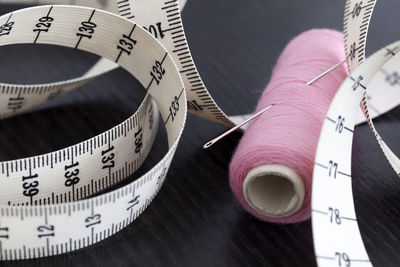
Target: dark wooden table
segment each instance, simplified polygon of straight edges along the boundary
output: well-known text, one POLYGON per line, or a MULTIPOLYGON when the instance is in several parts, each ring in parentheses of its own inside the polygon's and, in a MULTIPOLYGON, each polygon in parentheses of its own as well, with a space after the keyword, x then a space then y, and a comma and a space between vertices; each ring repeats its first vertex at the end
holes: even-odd
MULTIPOLYGON (((138 220, 116 235, 96 245, 70 254, 36 260, 1 263, 5 266, 240 266, 315 266, 310 220, 295 225, 280 225, 261 222, 246 213, 234 199, 228 184, 228 165, 234 149, 240 138, 238 132, 205 152, 201 145, 226 129, 189 115, 186 129, 164 187, 154 201, 138 220)), ((344 1, 295 0, 291 1, 265 0, 189 0, 183 14, 184 22, 191 49, 201 74, 212 94, 224 110, 232 115, 252 112, 257 100, 266 84, 278 56, 287 42, 297 34, 308 29, 325 27, 341 29, 344 1)), ((49 152, 86 139, 115 125, 129 116, 135 109, 144 95, 144 91, 139 84, 122 70, 117 70, 51 103, 26 114, 0 122, 0 160, 12 159, 49 152)), ((356 128, 353 155, 354 194, 359 223, 368 252, 375 266, 398 266, 400 262, 400 181, 384 158, 367 126, 362 125, 356 128)), ((3 82, 26 83, 48 82, 74 77, 88 69, 96 60, 95 56, 64 48, 49 46, 11 46, 0 48, 1 62, 0 78, 3 82)), ((399 38, 400 2, 395 0, 379 1, 370 31, 369 53, 399 38)), ((400 154, 400 140, 398 133, 400 108, 377 119, 377 127, 395 153, 400 154)), ((160 133, 155 147, 141 173, 152 167, 166 150, 165 133, 160 133)), ((23 6, 1 5, 0 12, 4 13, 23 6)))

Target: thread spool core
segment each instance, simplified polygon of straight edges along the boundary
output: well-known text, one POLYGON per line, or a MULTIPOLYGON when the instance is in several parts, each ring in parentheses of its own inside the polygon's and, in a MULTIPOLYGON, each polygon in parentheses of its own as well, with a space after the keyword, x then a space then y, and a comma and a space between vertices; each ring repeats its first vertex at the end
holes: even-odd
POLYGON ((277 164, 273 164, 269 165, 262 165, 252 169, 247 175, 243 184, 243 190, 244 196, 249 205, 259 213, 262 215, 270 217, 279 218, 285 217, 295 213, 302 207, 305 195, 305 191, 304 184, 300 176, 292 169, 286 166, 277 164))

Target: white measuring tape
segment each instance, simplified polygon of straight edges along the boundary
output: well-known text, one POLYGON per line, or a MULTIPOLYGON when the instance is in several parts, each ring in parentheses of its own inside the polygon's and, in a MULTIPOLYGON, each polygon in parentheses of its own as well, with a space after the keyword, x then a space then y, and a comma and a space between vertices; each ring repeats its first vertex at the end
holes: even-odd
MULTIPOLYGON (((72 4, 81 4, 92 8, 51 5, 20 10, 0 17, 0 45, 23 43, 54 44, 88 51, 104 57, 82 77, 62 82, 42 85, 20 85, 0 84, 0 115, 4 117, 18 114, 77 87, 119 66, 124 68, 138 79, 149 93, 136 113, 124 122, 104 133, 74 146, 56 152, 29 158, 0 163, 0 260, 11 260, 35 258, 64 253, 85 247, 102 240, 122 229, 137 217, 150 203, 157 193, 164 180, 184 127, 187 109, 198 116, 230 127, 235 125, 217 106, 205 88, 191 57, 184 33, 179 10, 185 1, 169 0, 149 0, 83 1, 63 1, 72 4), (137 170, 149 152, 157 130, 158 108, 167 131, 169 150, 162 160, 146 174, 134 182, 109 193, 82 200, 117 183, 137 170), (150 33, 127 19, 132 19, 145 27, 150 33), (126 19, 99 9, 117 12, 126 19)), ((331 105, 321 135, 315 163, 312 204, 314 241, 318 265, 348 266, 352 263, 370 265, 357 225, 352 196, 350 174, 352 136, 359 103, 363 97, 366 86, 373 86, 395 96, 385 74, 393 72, 398 58, 395 54, 399 50, 395 44, 376 54, 354 71, 341 87, 331 105)), ((351 70, 363 60, 367 28, 375 1, 360 1, 348 0, 346 9, 345 26, 347 59, 351 70)), ((375 109, 370 116, 377 116, 395 106, 395 102, 388 105, 379 98, 381 91, 368 91, 370 100, 375 109)), ((383 142, 375 130, 379 143, 394 168, 399 173, 398 160, 383 142)), ((30 1, 35 4, 52 3, 52 1, 30 1)), ((10 2, 15 3, 28 1, 12 1, 0 0, 0 4, 10 2)))
POLYGON ((354 126, 360 120, 357 119, 358 107, 360 103, 364 114, 383 152, 396 173, 400 176, 400 161, 384 142, 376 130, 371 119, 385 112, 398 105, 398 94, 394 90, 397 84, 396 74, 400 61, 400 41, 388 46, 374 54, 364 62, 367 33, 370 20, 376 0, 363 1, 350 0, 346 2, 344 28, 346 52, 348 67, 351 72, 333 99, 323 126, 318 145, 313 176, 312 219, 315 252, 319 266, 372 266, 364 246, 357 222, 353 201, 351 175, 351 157, 354 126))
POLYGON ((121 1, 72 1, 76 4, 88 5, 92 8, 51 5, 21 10, 0 17, 0 45, 24 43, 41 44, 55 44, 91 52, 104 57, 94 67, 81 77, 57 83, 34 85, 20 85, 0 84, 1 99, 0 104, 0 113, 2 117, 15 115, 71 90, 119 66, 124 68, 137 78, 149 93, 137 112, 130 118, 107 132, 71 147, 45 155, 0 163, 0 192, 2 196, 0 210, 0 260, 27 259, 59 254, 85 247, 106 238, 123 228, 138 216, 150 203, 157 193, 164 180, 184 126, 187 107, 198 116, 229 126, 235 125, 217 106, 206 90, 191 57, 182 26, 179 3, 184 1, 171 0, 121 1), (161 114, 167 131, 169 150, 165 157, 145 175, 134 182, 110 193, 80 201, 117 183, 130 175, 138 169, 150 151, 157 129, 159 115, 157 106, 161 114), (94 8, 98 7, 113 11, 117 9, 122 16, 139 21, 147 31, 129 20, 94 8), (25 229, 29 234, 20 229, 25 229))
MULTIPOLYGON (((186 116, 186 95, 179 71, 169 53, 146 31, 132 22, 119 16, 103 11, 90 8, 63 6, 43 6, 17 11, 0 17, 0 25, 8 25, 7 32, 0 36, 0 44, 33 43, 56 44, 88 51, 112 60, 136 77, 149 93, 137 112, 123 123, 100 135, 71 147, 52 153, 30 158, 0 163, 0 192, 2 196, 0 210, 0 258, 4 260, 34 258, 63 253, 87 246, 106 238, 124 227, 133 220, 147 207, 158 191, 165 177, 182 132, 186 116), (162 160, 149 172, 134 182, 110 193, 77 202, 72 201, 87 197, 112 185, 133 173, 141 164, 149 151, 157 129, 158 112, 151 98, 156 102, 167 130, 169 150, 162 160), (32 204, 42 205, 26 207, 32 204)), ((16 92, 18 98, 25 97, 25 102, 36 98, 35 92, 21 90, 16 92)), ((1 110, 6 113, 8 105, 1 110)))
MULTIPOLYGON (((185 35, 180 14, 180 8, 185 4, 186 0, 175 0, 171 1, 153 0, 146 1, 142 0, 106 0, 100 1, 94 0, 86 1, 82 0, 80 1, 66 0, 57 2, 62 2, 87 6, 104 9, 113 12, 117 10, 121 16, 133 20, 144 27, 160 41, 170 54, 178 67, 188 95, 188 110, 195 115, 230 127, 234 126, 233 119, 236 123, 239 119, 235 117, 230 118, 217 106, 215 102, 209 94, 202 80, 192 59, 185 35)), ((41 96, 36 95, 28 100, 23 104, 18 105, 13 109, 2 115, 4 117, 28 110, 47 101, 48 99, 74 89, 89 81, 118 67, 118 65, 106 59, 102 59, 86 73, 79 78, 52 84, 31 86, 0 85, 14 92, 20 90, 24 91, 24 88, 42 88, 41 96)), ((89 24, 80 26, 81 31, 80 39, 90 38, 90 33, 95 29, 89 24)), ((55 1, 45 0, 31 1, 31 3, 51 4, 55 1)), ((0 3, 6 2, 19 3, 17 2, 26 3, 26 0, 19 0, 15 1, 5 0, 0 0, 0 3)), ((5 33, 9 26, 5 24, 4 29, 5 33)), ((41 22, 44 28, 48 22, 41 22)), ((33 89, 30 91, 39 91, 33 89)))

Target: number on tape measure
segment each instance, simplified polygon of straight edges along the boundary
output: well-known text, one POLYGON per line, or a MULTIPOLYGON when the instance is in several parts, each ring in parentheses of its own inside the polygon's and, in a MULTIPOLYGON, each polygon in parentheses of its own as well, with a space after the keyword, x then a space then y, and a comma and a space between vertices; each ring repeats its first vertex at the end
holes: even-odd
POLYGON ((174 120, 176 115, 179 110, 179 101, 178 97, 175 96, 173 101, 172 101, 171 105, 169 109, 170 113, 170 117, 173 122, 174 120))
POLYGON ((65 184, 65 186, 70 187, 75 185, 79 183, 80 179, 78 176, 79 174, 79 162, 78 162, 73 163, 73 164, 65 166, 65 173, 64 175, 66 179, 65 184))
POLYGON ((85 227, 88 228, 89 228, 101 223, 101 216, 100 214, 96 214, 91 216, 90 216, 85 219, 85 227))
POLYGON ((338 163, 335 162, 331 160, 329 162, 329 176, 334 178, 335 180, 336 178, 338 166, 338 163))
POLYGON ((329 206, 330 221, 331 223, 335 223, 339 225, 341 224, 341 220, 340 213, 339 209, 334 208, 330 207, 329 206))
POLYGON ((367 121, 386 157, 397 174, 400 169, 400 160, 386 145, 375 129, 369 113, 367 101, 373 101, 375 116, 383 113, 392 107, 390 101, 378 106, 379 94, 383 94, 390 100, 391 88, 397 83, 396 70, 400 64, 400 57, 398 53, 398 42, 378 51, 364 62, 366 34, 372 11, 376 1, 362 1, 348 0, 346 5, 344 29, 348 67, 352 74, 345 80, 335 96, 329 108, 327 117, 321 132, 316 155, 316 162, 323 162, 330 157, 338 160, 329 160, 328 174, 322 172, 321 164, 315 163, 313 180, 312 217, 314 244, 318 266, 325 266, 332 260, 337 260, 337 266, 349 266, 356 262, 358 266, 372 266, 364 246, 358 226, 354 207, 351 184, 351 179, 336 179, 339 174, 345 178, 351 178, 350 172, 351 166, 352 127, 355 123, 358 107, 360 103, 367 121), (323 215, 326 209, 328 210, 329 224, 323 222, 323 215), (333 136, 330 123, 336 123, 335 132, 341 134, 333 136), (380 93, 376 93, 373 88, 379 88, 380 93), (350 134, 343 134, 345 128, 350 134), (328 180, 326 176, 336 178, 328 180), (349 14, 350 7, 354 8, 349 14), (332 242, 324 242, 328 239, 332 242), (343 167, 345 171, 339 170, 343 167), (347 248, 344 252, 342 248, 347 248))
POLYGON ((107 150, 102 151, 102 161, 103 165, 102 168, 105 169, 109 169, 115 167, 115 162, 114 157, 115 159, 115 153, 113 153, 114 149, 115 149, 114 146, 110 146, 107 150))
MULTIPOLYGON (((133 183, 109 193, 77 202, 72 201, 85 198, 114 184, 136 171, 148 152, 155 134, 158 115, 153 102, 148 95, 137 112, 129 119, 105 133, 72 147, 28 160, 30 166, 24 168, 20 161, 1 163, 1 174, 7 177, 17 177, 20 182, 16 184, 0 179, 0 190, 14 189, 21 194, 1 202, 16 206, 0 206, 2 220, 0 230, 0 259, 21 259, 55 255, 54 250, 38 255, 30 252, 45 244, 42 240, 48 240, 48 246, 68 244, 68 240, 89 240, 82 244, 72 243, 57 253, 69 252, 99 241, 120 230, 133 220, 147 207, 158 191, 166 175, 184 125, 187 108, 193 113, 209 120, 229 126, 235 125, 218 107, 209 94, 194 64, 185 36, 179 11, 179 1, 137 0, 117 1, 117 6, 121 15, 127 18, 133 18, 146 27, 147 33, 135 24, 119 17, 93 8, 47 6, 20 11, 0 17, 0 43, 52 43, 85 50, 109 58, 101 61, 82 77, 59 83, 35 86, 8 85, 0 84, 0 88, 6 88, 13 93, 3 95, 8 101, 4 107, 0 107, 0 112, 3 117, 17 114, 73 89, 102 74, 116 68, 112 61, 121 65, 137 77, 159 105, 167 131, 170 149, 166 155, 150 172, 133 183), (35 237, 22 236, 17 230, 37 219, 42 219, 46 223, 36 224, 35 237), (34 208, 17 205, 52 203, 34 208), (144 71, 140 71, 132 62, 143 62, 144 71), (151 13, 143 12, 143 5, 154 7, 151 13), (73 230, 59 231, 66 222, 73 230), (56 181, 49 178, 55 174, 62 178, 56 181), (27 248, 28 254, 22 254, 21 246, 27 248), (99 39, 106 46, 96 46, 99 39), (58 191, 48 191, 52 184, 58 191), (56 203, 65 203, 62 210, 56 203), (37 215, 31 216, 32 210, 37 210, 37 215), (154 38, 158 39, 165 47, 164 49, 154 38), (117 215, 108 213, 111 208, 117 215), (34 88, 46 88, 43 92, 34 88)), ((315 164, 313 191, 313 230, 318 264, 323 265, 326 260, 334 261, 339 266, 350 266, 353 261, 370 265, 358 228, 353 204, 344 200, 352 199, 350 167, 351 141, 356 109, 375 71, 373 67, 364 64, 357 68, 364 60, 367 28, 376 1, 370 0, 357 1, 348 0, 346 4, 344 29, 347 61, 352 74, 341 87, 330 108, 322 131, 317 153, 316 161, 325 164, 315 164), (338 246, 331 247, 324 242, 327 233, 335 233, 330 243, 338 246), (337 199, 338 194, 343 197, 343 201, 337 199)), ((393 45, 374 56, 383 64, 396 54, 398 49, 393 45)), ((382 79, 389 86, 396 86, 399 81, 397 71, 390 69, 382 79)), ((379 142, 391 164, 395 166, 396 158, 383 142, 379 142)), ((109 9, 111 1, 93 1, 93 5, 109 9)), ((375 102, 375 95, 364 97, 375 102)))
POLYGON ((48 32, 54 20, 54 18, 50 16, 53 9, 53 6, 51 6, 47 14, 39 19, 38 22, 33 30, 33 32, 37 33, 36 37, 35 38, 34 43, 37 43, 41 33, 44 32, 48 32))
POLYGON ((131 200, 128 202, 128 207, 127 209, 128 211, 132 209, 139 204, 139 200, 140 196, 139 194, 138 196, 136 196, 131 200))
POLYGON ((143 27, 147 30, 157 39, 159 38, 162 39, 165 37, 164 30, 162 28, 162 22, 158 22, 154 25, 150 25, 149 27, 143 27))
POLYGON ((135 134, 135 143, 136 147, 135 149, 135 153, 140 153, 141 150, 143 145, 143 135, 142 130, 143 130, 141 126, 135 134))
POLYGON ((83 38, 86 38, 91 39, 95 32, 95 28, 97 27, 97 24, 93 22, 92 21, 94 15, 96 11, 95 8, 88 19, 89 20, 81 22, 81 26, 78 28, 78 32, 76 34, 79 38, 79 39, 75 47, 76 48, 78 48, 83 38))
MULTIPOLYGON (((130 118, 106 132, 74 146, 41 156, 0 163, 1 175, 10 179, 0 179, 0 194, 13 190, 20 193, 1 200, 0 209, 1 220, 0 231, 0 259, 4 260, 42 257, 72 251, 89 245, 104 239, 120 230, 137 217, 150 203, 157 193, 165 177, 182 132, 186 116, 186 95, 179 72, 168 53, 150 34, 138 27, 133 23, 118 16, 95 9, 65 6, 42 6, 14 12, 10 15, 0 16, 0 23, 5 24, 3 31, 10 30, 0 40, 0 44, 37 43, 51 43, 84 50, 105 56, 117 62, 131 73, 146 87, 149 93, 136 113, 130 118), (149 151, 157 129, 158 112, 155 108, 155 102, 160 104, 160 111, 166 125, 169 142, 169 151, 158 164, 142 177, 132 183, 111 192, 94 197, 88 197, 115 184, 138 169, 149 151), (146 66, 151 66, 153 76, 138 69, 136 63, 140 59, 146 66), (17 230, 22 228, 31 229, 34 235, 25 235, 17 230), (34 253, 35 249, 44 246, 51 248, 38 254, 34 253), (61 251, 50 249, 61 244, 66 244, 61 251), (7 28, 11 17, 13 22, 12 31, 7 28), (100 48, 97 44, 98 37, 105 45, 100 48), (74 241, 83 239, 88 241, 83 243, 74 241), (112 25, 119 25, 118 30, 112 25)), ((16 113, 33 106, 32 97, 24 95, 21 87, 15 86, 11 92, 19 95, 10 97, 6 107, 0 110, 4 115, 11 110, 16 113)), ((43 99, 48 99, 68 88, 53 84, 43 99)), ((87 80, 80 80, 82 85, 87 80)), ((74 87, 78 83, 67 86, 74 87)))
POLYGON ((162 79, 165 73, 165 69, 162 67, 162 63, 158 61, 157 60, 152 68, 152 72, 151 70, 150 74, 153 80, 155 80, 157 84, 158 85, 162 79))
POLYGON ((11 21, 10 20, 12 16, 11 14, 8 19, 4 24, 0 26, 0 36, 9 35, 13 27, 14 23, 15 22, 11 21))
POLYGON ((42 225, 37 227, 38 235, 39 239, 40 238, 54 237, 55 235, 55 229, 54 225, 42 225))
POLYGON ((338 266, 343 266, 350 267, 351 265, 351 261, 348 255, 344 252, 336 252, 335 255, 337 259, 338 266))
POLYGON ((36 24, 36 28, 33 29, 34 32, 48 32, 50 27, 51 27, 52 23, 52 22, 54 19, 54 18, 47 16, 39 19, 40 22, 36 24))
POLYGON ((118 62, 122 54, 132 55, 131 54, 131 53, 134 47, 137 43, 137 40, 134 40, 131 36, 136 27, 136 25, 134 25, 134 26, 129 34, 123 34, 121 39, 119 41, 119 45, 118 43, 117 47, 120 51, 120 52, 115 62, 118 62))
MULTIPOLYGON (((74 4, 91 6, 116 12, 115 7, 117 7, 120 15, 129 19, 133 19, 143 26, 156 38, 161 41, 173 58, 179 69, 188 95, 188 102, 191 106, 190 111, 203 118, 231 127, 236 125, 222 111, 216 104, 208 92, 199 74, 193 61, 183 28, 181 16, 179 12, 187 0, 173 0, 169 1, 151 0, 126 0, 122 1, 106 0, 101 3, 95 0, 77 0, 74 4)), ((116 68, 116 65, 107 60, 102 59, 85 74, 81 77, 53 84, 37 85, 12 85, 0 84, 0 88, 11 86, 26 91, 31 91, 27 104, 2 115, 4 117, 13 116, 56 97, 61 94, 72 90, 95 78, 116 68), (36 92, 44 90, 48 94, 41 97, 35 96, 36 92)), ((96 32, 97 26, 95 9, 78 23, 76 31, 78 39, 76 45, 76 49, 84 39, 92 39, 96 32)), ((134 49, 136 40, 130 37, 129 32, 123 33, 116 47, 121 51, 113 61, 118 62, 123 55, 130 55, 134 49)), ((40 26, 36 27, 38 35, 36 36, 37 40, 42 32, 46 33, 51 29, 54 17, 49 10, 43 15, 39 16, 40 26)), ((164 69, 160 69, 159 63, 150 72, 156 83, 160 83, 164 73, 164 69)), ((70 3, 65 0, 57 3, 70 3)), ((24 0, 15 0, 20 3, 24 0)))
POLYGON ((345 118, 340 115, 339 115, 336 122, 336 126, 335 130, 339 133, 342 133, 344 128, 345 118))
POLYGON ((39 193, 39 189, 38 188, 39 184, 38 177, 39 179, 38 174, 33 174, 35 175, 24 176, 22 177, 23 185, 22 183, 23 191, 23 195, 30 198, 30 201, 32 205, 32 198, 39 193))
POLYGON ((354 6, 352 14, 353 20, 354 18, 359 16, 363 7, 362 8, 363 3, 362 1, 360 2, 358 2, 354 4, 354 6))

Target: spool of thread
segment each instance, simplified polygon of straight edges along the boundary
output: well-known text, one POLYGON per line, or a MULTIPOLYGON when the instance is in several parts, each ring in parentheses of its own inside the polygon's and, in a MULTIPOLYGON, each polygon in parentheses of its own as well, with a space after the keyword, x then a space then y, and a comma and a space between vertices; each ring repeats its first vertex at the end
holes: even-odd
POLYGON ((316 148, 323 122, 332 99, 334 95, 347 75, 347 69, 344 65, 309 86, 306 83, 345 58, 344 50, 343 35, 337 31, 324 29, 314 29, 301 34, 295 38, 286 46, 279 59, 273 72, 270 82, 262 95, 257 107, 258 111, 272 104, 272 108, 250 123, 233 157, 230 167, 230 181, 231 187, 237 199, 246 210, 258 218, 265 221, 283 223, 292 223, 302 221, 310 217, 311 209, 311 197, 312 175, 316 148))

